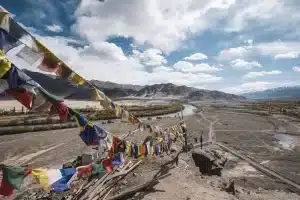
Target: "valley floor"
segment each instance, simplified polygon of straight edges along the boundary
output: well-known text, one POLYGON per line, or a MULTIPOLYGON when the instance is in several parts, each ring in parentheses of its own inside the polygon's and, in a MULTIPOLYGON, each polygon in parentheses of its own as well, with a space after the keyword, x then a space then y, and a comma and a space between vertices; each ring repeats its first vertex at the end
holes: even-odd
MULTIPOLYGON (((300 184, 300 124, 282 116, 262 116, 219 109, 198 105, 202 111, 190 116, 185 116, 190 143, 198 143, 202 130, 204 134, 204 140, 223 143, 240 153, 246 155, 259 163, 300 184)), ((171 170, 172 175, 161 181, 155 188, 164 191, 150 192, 144 195, 143 199, 160 199, 164 200, 171 199, 260 199, 300 199, 297 194, 291 192, 293 188, 260 172, 246 162, 227 152, 224 152, 229 160, 226 164, 221 177, 216 176, 208 177, 200 175, 189 154, 181 154, 178 167, 171 170), (221 190, 220 184, 230 180, 234 180, 238 193, 234 196, 221 190)), ((68 129, 0 136, 0 162, 12 165, 22 165, 26 164, 32 167, 61 167, 62 164, 75 158, 79 155, 90 150, 81 140, 78 135, 78 128, 68 129)), ((167 160, 169 156, 147 159, 143 162, 145 167, 139 167, 137 173, 141 175, 141 180, 151 174, 154 168, 158 168, 161 163, 167 160)), ((122 135, 130 130, 135 130, 134 126, 122 123, 100 124, 116 135, 122 135)), ((178 122, 178 118, 171 118, 167 119, 146 121, 164 127, 170 125, 174 125, 178 122)), ((149 133, 141 132, 128 137, 129 140, 142 141, 149 133)), ((29 180, 26 185, 32 185, 29 180)))

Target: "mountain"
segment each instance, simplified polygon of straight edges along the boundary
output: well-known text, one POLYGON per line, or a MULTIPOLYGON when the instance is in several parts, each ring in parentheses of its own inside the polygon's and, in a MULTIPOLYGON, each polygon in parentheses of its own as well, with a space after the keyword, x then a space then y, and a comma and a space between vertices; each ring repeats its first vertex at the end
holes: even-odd
MULTIPOLYGON (((200 100, 227 100, 231 101, 240 100, 244 100, 245 97, 240 96, 217 91, 203 90, 197 89, 192 87, 182 86, 178 86, 171 83, 161 84, 157 84, 144 86, 134 85, 126 85, 109 82, 105 82, 96 80, 92 80, 91 83, 100 90, 104 92, 107 96, 113 99, 126 97, 133 98, 173 98, 185 100, 191 100, 195 101, 200 100)), ((91 90, 87 84, 83 84, 82 86, 77 86, 72 83, 68 81, 59 79, 55 77, 55 76, 27 70, 24 70, 25 73, 47 90, 51 93, 64 98, 69 99, 74 99, 89 100, 91 95, 91 90)), ((6 84, 2 81, 0 84, 0 88, 2 91, 6 84)))
POLYGON ((145 97, 158 98, 171 97, 194 101, 205 100, 244 100, 245 98, 241 96, 226 93, 218 91, 214 91, 199 89, 191 87, 183 86, 178 86, 171 83, 167 83, 165 84, 157 84, 151 85, 146 86, 138 91, 134 96, 137 97, 145 97))
POLYGON ((113 89, 118 88, 123 89, 127 90, 125 89, 133 90, 137 91, 143 88, 144 86, 137 85, 125 84, 120 84, 107 81, 91 80, 90 82, 94 84, 95 85, 100 88, 113 89))
POLYGON ((295 86, 291 87, 280 87, 266 90, 255 92, 241 94, 244 96, 250 99, 292 99, 299 98, 300 96, 300 86, 295 86))

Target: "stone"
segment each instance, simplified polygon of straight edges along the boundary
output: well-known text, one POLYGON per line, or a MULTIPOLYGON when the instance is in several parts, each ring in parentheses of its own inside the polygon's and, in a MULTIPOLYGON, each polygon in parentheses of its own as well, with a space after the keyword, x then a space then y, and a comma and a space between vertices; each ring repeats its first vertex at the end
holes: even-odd
POLYGON ((170 149, 171 153, 174 153, 178 151, 178 147, 176 145, 172 145, 170 149))

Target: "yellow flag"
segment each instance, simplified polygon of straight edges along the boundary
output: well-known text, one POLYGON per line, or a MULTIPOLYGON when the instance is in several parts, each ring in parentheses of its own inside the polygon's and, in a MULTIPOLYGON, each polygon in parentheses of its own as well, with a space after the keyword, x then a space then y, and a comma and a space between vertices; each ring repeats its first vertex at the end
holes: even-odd
POLYGON ((120 108, 121 109, 118 105, 116 105, 114 110, 115 110, 116 117, 120 117, 120 112, 121 114, 120 110, 121 112, 120 108))
POLYGON ((77 84, 77 85, 81 85, 84 84, 85 81, 84 78, 83 78, 79 75, 76 73, 75 72, 72 76, 72 78, 71 78, 73 82, 77 84))
POLYGON ((125 145, 126 143, 126 151, 125 152, 127 156, 131 156, 131 142, 130 141, 126 141, 125 145))
POLYGON ((3 51, 1 49, 0 52, 0 78, 1 78, 9 71, 11 67, 11 63, 6 57, 3 51))
POLYGON ((99 101, 104 99, 100 96, 100 93, 98 89, 94 88, 93 87, 92 96, 92 100, 95 101, 99 101))

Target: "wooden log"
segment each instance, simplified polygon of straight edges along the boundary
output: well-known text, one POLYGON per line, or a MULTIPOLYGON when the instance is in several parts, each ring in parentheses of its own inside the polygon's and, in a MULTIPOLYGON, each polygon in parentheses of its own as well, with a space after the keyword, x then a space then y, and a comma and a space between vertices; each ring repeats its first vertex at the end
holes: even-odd
POLYGON ((106 199, 107 200, 113 200, 120 199, 126 196, 131 195, 141 190, 145 189, 149 187, 153 187, 155 185, 159 183, 159 179, 161 179, 166 177, 172 174, 170 173, 163 175, 150 181, 143 184, 141 184, 132 188, 129 189, 119 194, 106 199))
MULTIPOLYGON (((90 194, 88 200, 93 200, 95 197, 96 196, 101 192, 100 197, 104 195, 105 193, 106 192, 116 184, 124 177, 130 172, 138 166, 142 161, 141 159, 140 161, 135 164, 130 168, 127 170, 126 171, 127 166, 125 166, 121 172, 122 174, 124 171, 124 174, 120 176, 118 176, 118 178, 116 180, 110 179, 107 181, 111 181, 106 188, 102 188, 103 184, 98 186, 95 190, 95 191, 90 194)), ((130 165, 130 163, 126 164, 129 165, 130 165)))
POLYGON ((95 188, 104 181, 105 181, 105 180, 109 174, 111 174, 113 171, 109 173, 107 173, 98 180, 93 187, 89 188, 88 191, 78 200, 82 200, 86 199, 91 192, 95 190, 93 189, 97 189, 95 188))

